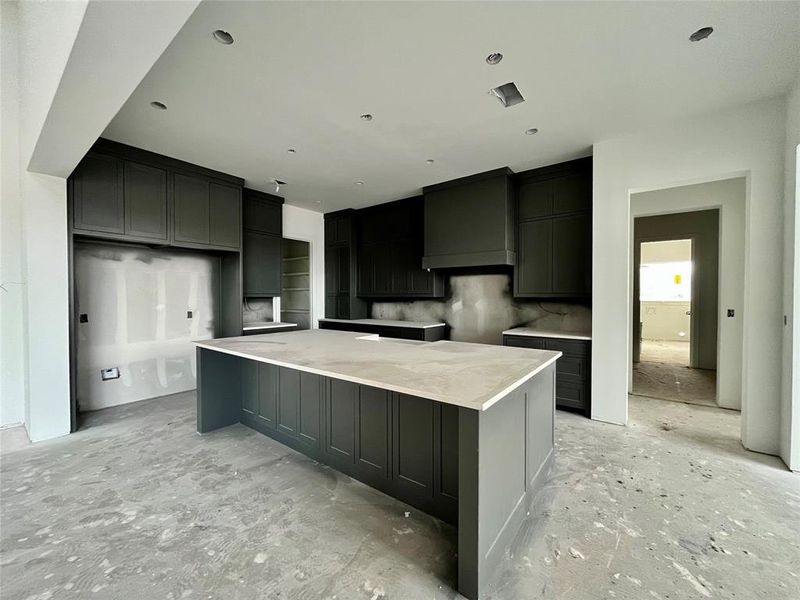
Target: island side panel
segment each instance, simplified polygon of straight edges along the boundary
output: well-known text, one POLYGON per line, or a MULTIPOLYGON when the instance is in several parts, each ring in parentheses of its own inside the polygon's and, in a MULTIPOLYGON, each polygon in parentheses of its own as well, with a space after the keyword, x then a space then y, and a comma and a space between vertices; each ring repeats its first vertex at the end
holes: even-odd
POLYGON ((555 400, 555 371, 552 365, 483 412, 461 408, 459 415, 459 445, 458 588, 460 593, 472 600, 480 599, 505 554, 517 536, 531 502, 545 481, 553 455, 553 435, 555 400))
POLYGON ((204 433, 234 424, 239 422, 242 408, 242 359, 223 353, 197 347, 196 353, 197 373, 197 433, 204 433))

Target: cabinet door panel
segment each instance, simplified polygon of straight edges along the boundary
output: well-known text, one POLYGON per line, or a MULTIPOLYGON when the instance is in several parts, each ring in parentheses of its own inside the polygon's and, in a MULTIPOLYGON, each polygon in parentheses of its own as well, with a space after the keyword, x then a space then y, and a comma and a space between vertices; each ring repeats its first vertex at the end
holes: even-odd
POLYGON ((298 434, 299 408, 300 398, 300 371, 297 370, 280 367, 278 371, 278 401, 277 420, 278 430, 295 438, 298 434))
POLYGON ((259 384, 258 370, 259 363, 251 360, 241 360, 242 394, 242 410, 249 415, 254 415, 258 414, 259 394, 258 384, 259 384))
POLYGON ((339 267, 338 263, 339 259, 338 247, 334 246, 326 246, 325 251, 325 287, 326 293, 332 294, 338 291, 339 287, 339 267))
POLYGON ((546 294, 552 292, 552 245, 553 229, 551 220, 521 222, 519 226, 517 278, 516 276, 517 294, 524 295, 546 294))
POLYGON ((389 427, 391 406, 388 391, 366 386, 359 386, 358 411, 358 466, 370 472, 376 472, 388 478, 390 465, 389 435, 390 431, 389 427))
POLYGON ((173 177, 174 215, 174 236, 175 241, 203 244, 209 244, 210 238, 209 207, 209 182, 201 178, 175 173, 173 177))
POLYGON ((393 278, 392 267, 392 259, 391 248, 381 244, 376 244, 373 249, 373 293, 387 295, 392 291, 392 282, 393 278))
POLYGON ((320 430, 320 418, 322 406, 322 378, 318 375, 300 372, 300 384, 299 427, 298 432, 301 439, 317 447, 319 446, 320 430))
POLYGON ((338 294, 336 297, 336 318, 346 319, 350 318, 350 294, 338 294))
POLYGON ((210 232, 209 237, 211 245, 238 248, 240 244, 240 238, 241 188, 211 182, 209 187, 210 232))
POLYGON ((338 287, 334 288, 339 293, 348 293, 350 288, 350 261, 349 254, 350 248, 346 246, 336 247, 337 260, 336 258, 337 272, 337 279, 338 287))
POLYGON ((245 297, 272 296, 279 296, 281 292, 281 272, 282 268, 281 253, 281 238, 277 236, 248 231, 244 231, 243 238, 242 260, 243 264, 243 285, 245 297))
POLYGON ((278 386, 278 368, 274 365, 263 363, 258 363, 258 417, 269 427, 276 428, 276 417, 278 386))
POLYGON ((549 216, 552 214, 553 206, 553 185, 551 180, 545 180, 543 181, 531 182, 523 183, 518 190, 518 219, 524 220, 549 216))
POLYGON ((328 453, 352 463, 355 463, 355 433, 357 385, 346 381, 331 379, 329 383, 329 391, 326 404, 326 449, 328 453))
POLYGON ((566 295, 574 294, 578 295, 589 294, 591 287, 591 215, 585 213, 573 216, 557 218, 552 221, 553 250, 553 292, 566 295))
POLYGON ((122 161, 113 157, 96 154, 89 154, 80 163, 72 176, 73 188, 73 228, 80 230, 124 234, 124 206, 122 161))
POLYGON ((459 453, 458 445, 459 417, 459 408, 452 405, 441 404, 441 421, 440 426, 441 430, 440 441, 441 446, 440 455, 441 468, 440 483, 440 492, 444 495, 455 499, 458 498, 458 475, 459 453))
POLYGON ((394 473, 399 484, 425 495, 433 495, 434 431, 434 406, 432 401, 417 397, 397 394, 393 435, 394 453, 394 473))
POLYGON ((553 214, 557 214, 591 210, 592 202, 592 182, 591 173, 585 173, 581 172, 557 179, 553 181, 553 214))
POLYGON ((557 377, 556 384, 556 405, 559 407, 564 407, 573 409, 586 410, 588 406, 586 390, 586 383, 574 381, 567 377, 557 377))
POLYGON ((125 161, 124 169, 125 234, 162 240, 167 240, 167 172, 163 169, 133 162, 125 161))
POLYGON ((272 202, 257 198, 245 197, 243 200, 243 214, 242 225, 244 229, 277 235, 282 235, 282 205, 277 202, 272 202))

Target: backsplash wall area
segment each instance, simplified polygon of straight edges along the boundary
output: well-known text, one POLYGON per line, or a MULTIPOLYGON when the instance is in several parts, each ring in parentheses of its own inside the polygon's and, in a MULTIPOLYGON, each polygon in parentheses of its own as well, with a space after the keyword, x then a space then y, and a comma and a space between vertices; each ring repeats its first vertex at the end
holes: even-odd
POLYGON ((77 310, 83 317, 77 325, 77 393, 81 410, 87 411, 190 390, 196 388, 195 341, 213 338, 218 320, 219 259, 212 255, 169 249, 155 249, 99 243, 76 242, 74 255, 77 310), (101 369, 119 368, 119 378, 102 381, 101 369))
POLYGON ((450 340, 481 343, 502 344, 502 331, 519 326, 528 326, 563 331, 591 331, 591 310, 589 306, 574 303, 544 302, 513 298, 511 291, 511 276, 507 274, 450 275, 447 285, 448 296, 442 300, 425 300, 406 302, 373 302, 370 315, 377 319, 420 321, 445 321, 450 327, 450 340))

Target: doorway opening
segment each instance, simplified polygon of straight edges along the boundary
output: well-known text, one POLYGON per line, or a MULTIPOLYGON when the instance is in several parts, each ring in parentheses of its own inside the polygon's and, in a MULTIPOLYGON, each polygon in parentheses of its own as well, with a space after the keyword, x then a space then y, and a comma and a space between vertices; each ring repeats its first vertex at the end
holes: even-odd
POLYGON ((297 323, 297 329, 309 329, 311 324, 311 269, 310 242, 295 239, 283 238, 282 243, 282 286, 280 302, 280 321, 287 323, 297 323))
POLYGON ((640 362, 659 363, 684 367, 690 367, 692 247, 692 239, 650 242, 641 243, 640 282, 640 362))
POLYGON ((641 396, 717 407, 717 376, 718 266, 718 210, 711 210, 636 218, 634 222, 635 238, 634 265, 634 312, 633 393, 641 396))

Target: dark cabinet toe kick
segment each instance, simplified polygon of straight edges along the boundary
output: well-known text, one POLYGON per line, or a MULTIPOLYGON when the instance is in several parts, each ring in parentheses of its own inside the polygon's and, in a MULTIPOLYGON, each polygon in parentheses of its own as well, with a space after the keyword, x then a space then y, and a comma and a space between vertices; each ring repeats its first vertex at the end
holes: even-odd
POLYGON ((555 391, 555 366, 550 366, 483 412, 242 358, 198 347, 197 432, 204 433, 240 422, 310 457, 458 527, 458 591, 469 599, 481 599, 490 585, 504 555, 524 523, 529 506, 546 479, 553 460, 555 391))

